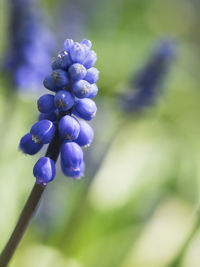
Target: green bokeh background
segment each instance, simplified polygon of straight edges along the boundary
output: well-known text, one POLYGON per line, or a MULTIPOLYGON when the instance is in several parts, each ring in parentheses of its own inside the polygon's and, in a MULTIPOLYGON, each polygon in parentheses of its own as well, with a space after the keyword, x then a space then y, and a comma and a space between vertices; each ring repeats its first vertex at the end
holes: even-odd
MULTIPOLYGON (((86 161, 87 168, 85 177, 80 181, 73 181, 63 176, 59 170, 56 179, 48 186, 35 216, 10 265, 12 267, 66 267, 167 267, 179 252, 194 226, 200 219, 200 164, 200 93, 199 82, 200 52, 199 17, 200 5, 198 0, 144 0, 60 1, 47 0, 38 3, 48 14, 49 24, 60 48, 64 39, 72 37, 78 40, 85 37, 92 40, 98 56, 97 67, 100 71, 99 94, 97 98, 98 114, 94 120, 95 138, 93 145, 88 149, 86 161), (136 117, 122 113, 115 97, 127 89, 131 77, 147 60, 156 42, 167 36, 177 39, 177 54, 163 85, 163 93, 155 105, 136 117), (67 20, 70 4, 74 7, 78 14, 74 21, 67 20), (58 18, 61 18, 61 9, 66 16, 61 24, 57 25, 58 18), (101 163, 99 170, 94 174, 94 168, 101 163), (80 14, 83 19, 79 25, 74 23, 80 19, 80 14), (76 25, 76 32, 72 31, 70 25, 76 25), (91 183, 89 179, 94 175, 91 183)), ((0 249, 2 249, 12 230, 27 197, 34 183, 32 168, 39 156, 25 156, 18 151, 19 140, 36 120, 38 115, 35 97, 9 93, 11 88, 9 78, 0 73, 0 212, 0 249)), ((197 228, 182 256, 182 261, 173 266, 200 267, 200 232, 197 228)), ((0 57, 2 62, 9 41, 8 36, 9 11, 7 0, 0 0, 0 57)))

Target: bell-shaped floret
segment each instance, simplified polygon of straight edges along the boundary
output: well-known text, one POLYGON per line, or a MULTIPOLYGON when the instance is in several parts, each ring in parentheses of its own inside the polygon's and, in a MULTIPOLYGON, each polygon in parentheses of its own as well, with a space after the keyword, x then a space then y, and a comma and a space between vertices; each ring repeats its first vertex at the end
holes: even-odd
POLYGON ((59 133, 62 138, 66 140, 73 140, 78 138, 80 130, 80 125, 77 119, 72 116, 68 115, 64 115, 59 122, 59 133))
POLYGON ((53 138, 55 134, 55 127, 53 123, 49 120, 42 120, 40 121, 39 121, 33 125, 30 132, 32 136, 32 140, 36 143, 39 143, 46 144, 50 143, 53 138))
POLYGON ((78 81, 74 83, 73 83, 72 87, 72 91, 75 96, 79 98, 87 98, 91 93, 91 84, 84 80, 80 80, 78 81))
POLYGON ((92 119, 95 116, 97 109, 95 102, 93 100, 86 98, 82 99, 77 99, 72 111, 74 115, 88 121, 92 119))
POLYGON ((56 94, 54 99, 55 103, 55 106, 61 111, 66 111, 72 108, 74 104, 74 98, 70 92, 63 90, 60 91, 56 93, 58 94, 56 94))
POLYGON ((54 101, 54 96, 50 94, 46 94, 42 96, 38 99, 37 103, 38 109, 41 113, 51 113, 53 112, 55 108, 54 101))
POLYGON ((99 72, 95 67, 91 67, 93 68, 88 69, 86 74, 84 78, 84 80, 88 81, 89 83, 93 84, 97 82, 99 78, 99 72))
POLYGON ((83 176, 84 176, 85 165, 84 161, 81 162, 80 169, 74 169, 70 167, 66 167, 62 162, 61 160, 61 167, 64 174, 65 175, 72 178, 73 179, 79 179, 83 176))
POLYGON ((32 135, 29 133, 28 133, 22 137, 20 141, 19 148, 22 151, 26 154, 33 155, 35 154, 42 148, 43 144, 41 143, 35 143, 32 139, 32 135))
POLYGON ((78 138, 74 141, 81 146, 88 146, 92 143, 94 136, 94 132, 92 128, 88 123, 84 121, 81 121, 79 122, 80 126, 80 131, 78 137, 78 138))
POLYGON ((81 148, 77 143, 73 142, 66 142, 62 145, 61 152, 61 160, 65 167, 71 168, 75 170, 80 170, 80 167, 83 160, 83 152, 81 148))
POLYGON ((86 68, 81 64, 79 63, 74 63, 76 64, 72 64, 69 68, 68 71, 71 79, 74 81, 80 80, 84 78, 87 72, 86 68))
POLYGON ((45 185, 50 182, 54 179, 56 173, 55 164, 53 160, 48 157, 41 157, 36 163, 33 169, 33 173, 36 178, 36 183, 37 183, 45 185))

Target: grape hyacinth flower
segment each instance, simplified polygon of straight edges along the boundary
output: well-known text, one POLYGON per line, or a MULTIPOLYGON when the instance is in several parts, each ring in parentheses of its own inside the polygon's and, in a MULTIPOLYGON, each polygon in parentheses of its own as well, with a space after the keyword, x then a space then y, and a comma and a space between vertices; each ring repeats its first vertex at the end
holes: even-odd
POLYGON ((90 120, 95 116, 97 109, 95 102, 91 99, 97 94, 98 89, 94 82, 98 80, 99 71, 93 67, 97 59, 97 55, 91 48, 92 45, 90 41, 85 39, 79 43, 67 38, 64 44, 63 49, 53 60, 52 65, 52 72, 44 80, 44 86, 52 92, 52 94, 45 94, 38 99, 37 105, 40 112, 39 120, 31 127, 30 132, 24 135, 20 141, 19 147, 24 154, 34 155, 41 149, 44 144, 49 144, 45 156, 39 158, 33 169, 33 173, 36 179, 35 184, 16 225, 12 234, 0 256, 0 266, 6 266, 12 257, 23 235, 38 204, 46 185, 55 179, 56 173, 56 169, 55 165, 60 153, 61 155, 61 169, 65 175, 74 179, 79 179, 84 176, 85 165, 82 147, 86 147, 90 145, 93 139, 94 135, 93 129, 88 123, 82 120, 90 120), (84 78, 87 77, 87 82, 84 78))
POLYGON ((96 53, 91 48, 91 41, 84 39, 79 43, 67 38, 64 43, 63 47, 63 51, 59 52, 52 62, 52 72, 45 77, 44 81, 44 85, 48 90, 52 91, 52 94, 45 94, 38 99, 37 105, 40 112, 39 121, 33 125, 29 133, 22 137, 19 147, 25 153, 31 155, 36 154, 44 144, 48 144, 56 141, 59 147, 56 157, 49 157, 48 155, 39 159, 34 168, 34 175, 36 178, 36 182, 45 185, 55 177, 55 162, 61 150, 61 166, 64 174, 74 179, 80 179, 84 174, 85 165, 84 161, 82 147, 86 147, 90 145, 94 136, 93 128, 85 121, 89 121, 95 116, 97 109, 95 102, 91 99, 97 94, 98 90, 96 83, 100 72, 93 66, 97 58, 96 53), (48 174, 44 175, 44 170, 48 174), (43 173, 45 178, 42 179, 43 173))
POLYGON ((153 54, 150 59, 140 71, 135 75, 130 84, 134 89, 132 89, 122 97, 121 97, 123 108, 127 113, 134 112, 139 112, 152 105, 153 105, 162 87, 163 81, 168 71, 171 62, 174 57, 175 47, 174 43, 170 40, 165 40, 160 42, 159 42, 153 54))
POLYGON ((9 22, 9 41, 7 53, 4 62, 4 69, 11 79, 13 83, 19 91, 24 93, 37 92, 39 91, 44 77, 50 70, 51 55, 55 48, 55 42, 51 32, 44 24, 43 21, 45 16, 44 12, 41 12, 37 6, 36 1, 32 0, 9 0, 10 21, 9 22))

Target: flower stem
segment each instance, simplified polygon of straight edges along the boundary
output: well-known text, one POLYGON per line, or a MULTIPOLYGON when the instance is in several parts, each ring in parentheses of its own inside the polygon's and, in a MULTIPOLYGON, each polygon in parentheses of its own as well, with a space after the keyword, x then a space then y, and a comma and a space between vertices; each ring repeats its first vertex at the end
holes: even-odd
POLYGON ((11 235, 11 236, 6 245, 0 256, 0 267, 6 267, 8 263, 12 257, 16 249, 26 230, 30 222, 32 216, 34 212, 35 211, 40 199, 45 188, 46 187, 40 184, 35 184, 27 201, 24 207, 17 223, 14 230, 11 235))
MULTIPOLYGON (((0 267, 6 267, 11 259, 16 249, 26 230, 37 207, 46 186, 45 186, 41 184, 37 184, 35 183, 32 190, 30 195, 23 209, 16 225, 7 243, 0 256, 0 267)), ((61 141, 59 138, 58 134, 58 130, 56 130, 56 133, 52 141, 49 145, 46 152, 45 156, 49 157, 56 162, 58 157, 61 145, 61 141)))

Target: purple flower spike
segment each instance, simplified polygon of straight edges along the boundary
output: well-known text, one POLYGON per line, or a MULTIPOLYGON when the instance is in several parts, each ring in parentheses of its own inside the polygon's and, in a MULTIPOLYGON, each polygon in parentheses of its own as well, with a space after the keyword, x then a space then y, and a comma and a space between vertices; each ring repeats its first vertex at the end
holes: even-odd
POLYGON ((49 90, 53 92, 52 94, 46 94, 40 97, 37 102, 39 113, 39 121, 34 124, 29 133, 22 137, 19 147, 24 153, 32 155, 37 153, 43 145, 50 143, 46 152, 46 156, 39 159, 34 168, 34 174, 36 178, 36 182, 44 185, 53 180, 55 173, 55 163, 60 153, 61 155, 61 166, 64 174, 74 179, 80 179, 84 174, 85 164, 83 160, 83 152, 81 147, 87 147, 93 142, 94 134, 92 127, 87 122, 79 120, 79 118, 89 121, 95 116, 97 109, 95 102, 90 99, 97 95, 98 89, 96 82, 99 76, 99 71, 94 67, 97 57, 95 52, 90 50, 92 46, 91 40, 83 39, 80 44, 70 39, 66 39, 63 47, 63 51, 58 53, 53 59, 51 67, 52 71, 49 75, 45 77, 43 84, 49 90))
POLYGON ((141 69, 132 79, 130 83, 130 89, 127 93, 120 97, 120 101, 125 112, 132 113, 130 112, 136 113, 144 111, 147 108, 153 106, 156 102, 160 93, 162 88, 163 82, 168 73, 171 64, 174 58, 175 48, 173 40, 164 40, 159 42, 149 59, 144 65, 141 69))
POLYGON ((3 69, 8 75, 10 80, 13 84, 12 88, 17 89, 23 93, 27 94, 35 93, 39 93, 42 88, 41 85, 45 75, 50 72, 51 53, 55 50, 56 44, 53 35, 47 27, 43 23, 46 16, 45 12, 39 6, 39 2, 32 0, 8 0, 9 10, 9 15, 7 21, 8 25, 7 29, 8 37, 7 35, 9 41, 6 48, 3 65, 3 69))

